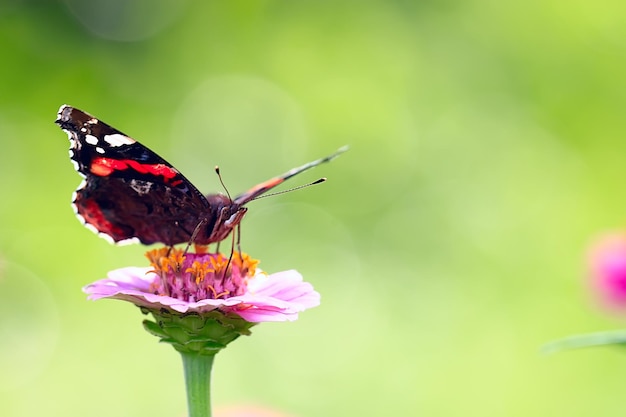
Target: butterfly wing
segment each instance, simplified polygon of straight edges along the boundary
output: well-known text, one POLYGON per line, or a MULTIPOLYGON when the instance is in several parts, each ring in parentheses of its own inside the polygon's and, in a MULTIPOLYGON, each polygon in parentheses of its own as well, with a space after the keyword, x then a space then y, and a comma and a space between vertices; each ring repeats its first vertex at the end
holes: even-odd
POLYGON ((214 225, 216 215, 203 195, 174 167, 158 155, 125 134, 80 110, 65 105, 60 108, 56 122, 68 135, 70 142, 70 157, 76 169, 85 179, 75 192, 73 204, 77 215, 88 228, 116 243, 130 243, 139 242, 146 244, 159 242, 170 245, 189 241, 195 228, 201 221, 210 226, 214 225))

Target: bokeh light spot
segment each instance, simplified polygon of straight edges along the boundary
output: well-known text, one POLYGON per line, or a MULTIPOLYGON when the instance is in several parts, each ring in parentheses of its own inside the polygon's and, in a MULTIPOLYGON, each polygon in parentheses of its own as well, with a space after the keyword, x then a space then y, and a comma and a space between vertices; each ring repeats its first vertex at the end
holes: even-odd
MULTIPOLYGON (((245 76, 223 76, 209 79, 192 91, 180 107, 175 117, 173 137, 178 164, 185 167, 185 174, 206 193, 207 178, 215 164, 219 164, 228 186, 236 194, 244 189, 306 161, 302 155, 308 144, 307 129, 299 106, 293 98, 276 84, 260 78, 245 76), (228 166, 222 164, 230 161, 228 166)), ((216 183, 216 179, 210 179, 212 184, 216 183)))
POLYGON ((0 370, 0 390, 9 390, 18 388, 36 379, 45 368, 55 348, 59 332, 58 313, 49 290, 39 277, 26 269, 6 260, 0 258, 0 370))
POLYGON ((187 6, 188 1, 182 0, 143 0, 135 1, 113 0, 65 0, 66 5, 79 22, 94 35, 105 39, 117 41, 140 41, 151 37, 159 33, 181 17, 187 6))

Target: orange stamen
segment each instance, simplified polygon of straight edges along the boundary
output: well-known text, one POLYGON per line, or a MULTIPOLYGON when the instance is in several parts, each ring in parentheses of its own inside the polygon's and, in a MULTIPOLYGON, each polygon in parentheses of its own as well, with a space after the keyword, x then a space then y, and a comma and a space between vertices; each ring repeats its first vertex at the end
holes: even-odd
POLYGON ((209 262, 205 262, 201 263, 198 261, 194 261, 190 267, 185 270, 186 273, 191 273, 195 280, 196 284, 198 284, 203 281, 208 274, 216 271, 209 267, 209 262))
POLYGON ((236 252, 233 257, 233 261, 238 268, 242 273, 244 275, 253 276, 256 272, 256 267, 260 261, 252 258, 246 253, 242 253, 236 252))

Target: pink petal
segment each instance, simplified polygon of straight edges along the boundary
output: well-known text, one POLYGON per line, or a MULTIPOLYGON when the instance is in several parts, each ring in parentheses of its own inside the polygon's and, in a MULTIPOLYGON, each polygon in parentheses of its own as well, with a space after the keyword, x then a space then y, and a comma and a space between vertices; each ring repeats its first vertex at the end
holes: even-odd
POLYGON ((207 299, 190 302, 167 296, 152 294, 151 289, 151 283, 158 277, 147 268, 127 267, 111 271, 106 279, 99 280, 87 286, 83 289, 88 295, 88 299, 93 300, 104 298, 120 299, 131 302, 139 306, 151 308, 167 308, 182 313, 193 311, 198 313, 207 312, 218 308, 226 312, 233 312, 239 315, 247 321, 252 322, 296 320, 300 311, 319 305, 320 301, 320 296, 309 283, 303 282, 302 276, 295 270, 281 272, 267 276, 261 274, 251 280, 247 293, 226 299, 207 299))
POLYGON ((313 288, 311 284, 304 282, 301 274, 294 270, 289 270, 270 275, 267 280, 261 283, 253 292, 258 295, 262 295, 279 299, 293 303, 302 305, 304 309, 314 307, 320 305, 320 295, 313 288))

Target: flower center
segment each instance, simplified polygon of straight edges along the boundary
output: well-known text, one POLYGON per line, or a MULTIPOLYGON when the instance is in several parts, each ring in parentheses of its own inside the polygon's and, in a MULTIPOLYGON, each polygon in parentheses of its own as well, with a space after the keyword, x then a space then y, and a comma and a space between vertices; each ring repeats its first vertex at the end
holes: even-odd
POLYGON ((246 290, 248 279, 256 274, 256 267, 259 261, 251 258, 247 254, 235 252, 230 260, 221 253, 185 253, 179 249, 165 247, 148 251, 146 255, 150 262, 154 272, 160 277, 152 283, 151 288, 154 294, 169 296, 189 302, 193 302, 204 299, 224 299, 235 296, 242 295, 246 290))

